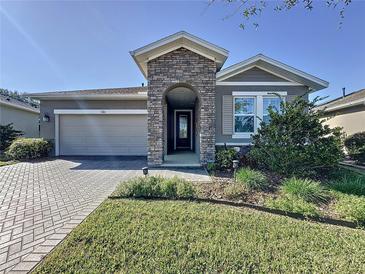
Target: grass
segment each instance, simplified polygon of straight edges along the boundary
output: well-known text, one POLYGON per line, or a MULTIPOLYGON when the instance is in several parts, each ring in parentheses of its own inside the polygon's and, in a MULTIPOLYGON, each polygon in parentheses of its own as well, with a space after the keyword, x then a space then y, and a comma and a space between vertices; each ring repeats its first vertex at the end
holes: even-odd
POLYGON ((365 196, 365 176, 352 176, 346 175, 341 178, 340 178, 329 183, 329 188, 339 192, 349 194, 361 196, 365 196))
POLYGON ((315 204, 306 201, 300 198, 296 197, 287 196, 283 196, 275 199, 274 198, 270 198, 265 201, 265 205, 271 208, 282 210, 290 212, 302 214, 306 216, 319 216, 320 214, 315 204))
POLYGON ((301 221, 246 209, 240 210, 225 206, 202 203, 175 201, 107 200, 81 224, 38 266, 33 273, 211 273, 365 273, 365 231, 355 230, 301 221))
POLYGON ((15 161, 0 161, 0 167, 10 165, 18 163, 15 161))
POLYGON ((125 182, 120 183, 112 195, 112 196, 116 197, 120 197, 149 198, 154 198, 158 197, 163 198, 191 198, 195 196, 195 189, 192 183, 180 178, 176 177, 171 178, 167 179, 159 176, 148 176, 144 177, 139 177, 133 178, 125 182))
POLYGON ((245 186, 245 187, 248 191, 259 190, 264 190, 269 184, 267 177, 262 172, 248 168, 242 168, 237 171, 236 178, 237 183, 239 183, 245 186))
POLYGON ((293 177, 284 181, 281 187, 281 191, 285 194, 293 197, 294 198, 298 198, 308 202, 318 203, 322 203, 328 201, 329 197, 327 190, 322 186, 319 182, 308 179, 302 179, 293 177))
POLYGON ((337 192, 334 192, 334 196, 336 197, 336 201, 332 204, 332 208, 336 213, 340 215, 340 217, 348 220, 356 222, 360 225, 365 226, 365 197, 359 197, 354 195, 350 195, 337 192))

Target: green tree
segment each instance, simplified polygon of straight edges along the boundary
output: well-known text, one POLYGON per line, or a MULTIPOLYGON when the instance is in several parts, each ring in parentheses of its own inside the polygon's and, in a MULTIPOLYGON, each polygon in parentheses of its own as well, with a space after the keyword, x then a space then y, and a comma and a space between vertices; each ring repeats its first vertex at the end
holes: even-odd
POLYGON ((24 134, 20 131, 16 130, 13 128, 13 123, 5 125, 0 125, 0 151, 4 151, 5 149, 9 147, 13 140, 23 135, 24 134))
MULTIPOLYGON (((330 8, 334 8, 339 10, 340 22, 340 26, 344 18, 345 9, 353 0, 328 0, 324 1, 302 0, 279 0, 275 2, 276 4, 273 9, 276 11, 288 11, 295 7, 301 7, 309 11, 313 10, 316 7, 314 6, 325 5, 330 8)), ((225 16, 225 20, 226 19, 234 15, 239 14, 243 19, 247 21, 258 16, 262 14, 267 7, 269 2, 273 3, 275 1, 261 0, 223 0, 221 1, 227 3, 233 8, 233 12, 225 16)), ((245 27, 245 23, 241 22, 240 26, 243 30, 245 27)), ((216 0, 210 0, 210 5, 218 1, 216 0)), ((253 22, 254 27, 258 27, 258 22, 253 22)))
POLYGON ((315 111, 313 110, 318 99, 309 102, 301 97, 297 97, 293 102, 281 102, 280 111, 270 108, 269 110, 270 122, 266 123, 262 122, 257 134, 253 136, 253 146, 249 154, 260 166, 284 175, 294 175, 299 177, 312 176, 318 175, 321 172, 336 166, 343 157, 342 142, 343 144, 343 134, 340 128, 331 129, 328 125, 323 125, 324 121, 321 117, 324 111, 315 111))

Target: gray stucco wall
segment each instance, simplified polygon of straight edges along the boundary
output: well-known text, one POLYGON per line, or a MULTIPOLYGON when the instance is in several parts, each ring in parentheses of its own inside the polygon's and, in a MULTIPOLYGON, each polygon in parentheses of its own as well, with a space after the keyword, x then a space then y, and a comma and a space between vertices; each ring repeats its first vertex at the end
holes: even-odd
POLYGON ((87 101, 83 100, 46 100, 42 100, 40 104, 40 117, 43 117, 46 113, 50 118, 50 122, 44 122, 41 118, 40 127, 40 136, 46 139, 54 141, 55 135, 55 119, 54 110, 57 109, 146 109, 147 104, 147 100, 123 100, 125 101, 117 100, 99 100, 101 101, 91 100, 87 101))
POLYGON ((27 111, 16 108, 10 107, 11 106, 0 105, 0 124, 5 125, 13 122, 14 129, 20 130, 24 133, 24 137, 39 137, 39 124, 38 122, 39 118, 39 114, 37 113, 27 111))
POLYGON ((222 103, 223 95, 232 95, 232 91, 250 91, 261 92, 259 91, 266 92, 287 92, 286 100, 291 101, 297 96, 303 95, 307 92, 307 88, 303 86, 216 86, 216 107, 215 105, 216 113, 216 131, 215 129, 216 137, 216 143, 248 143, 251 141, 249 138, 243 139, 232 138, 232 135, 223 135, 222 130, 222 103))
POLYGON ((261 82, 259 81, 266 82, 288 82, 288 81, 263 70, 256 67, 253 68, 238 74, 234 75, 230 77, 223 81, 226 82, 233 82, 237 81, 238 82, 242 81, 249 82, 261 82))

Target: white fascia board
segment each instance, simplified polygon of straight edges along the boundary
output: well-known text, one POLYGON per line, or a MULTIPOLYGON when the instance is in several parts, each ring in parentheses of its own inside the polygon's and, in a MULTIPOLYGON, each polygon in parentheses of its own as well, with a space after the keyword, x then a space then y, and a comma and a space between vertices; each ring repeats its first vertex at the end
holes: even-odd
POLYGON ((218 82, 217 80, 216 85, 219 86, 303 86, 302 84, 291 82, 218 82))
POLYGON ((139 114, 146 115, 148 110, 144 109, 54 109, 54 114, 81 114, 79 115, 96 114, 102 115, 109 114, 115 114, 113 115, 120 114, 139 114))
POLYGON ((179 32, 166 37, 142 47, 130 52, 131 56, 136 56, 147 52, 179 39, 184 38, 192 41, 196 43, 213 51, 217 52, 222 55, 227 56, 229 52, 227 50, 220 47, 202 39, 184 31, 179 32))
POLYGON ((250 91, 233 91, 232 94, 232 96, 257 96, 261 95, 264 96, 273 95, 277 94, 281 96, 287 96, 287 92, 285 91, 274 91, 270 92, 250 91))
POLYGON ((234 72, 244 67, 256 62, 260 60, 268 63, 275 66, 283 69, 304 78, 316 83, 324 87, 328 87, 329 83, 328 82, 309 74, 294 68, 290 66, 278 61, 268 57, 262 54, 258 54, 258 55, 252 57, 248 59, 222 70, 216 74, 217 80, 218 81, 220 80, 226 75, 233 73, 231 76, 235 75, 234 72))
POLYGON ((363 99, 359 99, 361 100, 357 100, 352 102, 347 103, 332 107, 324 107, 324 111, 327 112, 328 112, 332 111, 346 108, 360 105, 365 105, 365 100, 363 99))
POLYGON ((139 94, 129 95, 62 95, 60 94, 50 95, 34 94, 29 97, 42 100, 96 100, 147 100, 147 93, 140 94, 138 93, 139 94))
POLYGON ((34 113, 38 113, 39 115, 40 111, 39 109, 34 109, 28 108, 24 106, 17 105, 10 102, 0 101, 0 105, 4 105, 18 109, 25 111, 31 112, 34 113))

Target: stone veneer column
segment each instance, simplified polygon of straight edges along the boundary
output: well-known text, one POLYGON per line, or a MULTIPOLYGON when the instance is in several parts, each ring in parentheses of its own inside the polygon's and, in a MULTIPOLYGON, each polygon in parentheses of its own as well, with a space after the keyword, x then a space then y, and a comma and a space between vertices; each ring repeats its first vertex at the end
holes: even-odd
POLYGON ((147 104, 148 116, 148 164, 152 166, 163 164, 164 144, 164 127, 163 100, 166 92, 170 89, 180 85, 190 87, 196 92, 199 98, 200 110, 196 115, 200 115, 199 119, 200 137, 200 160, 202 164, 213 161, 215 156, 215 90, 216 66, 215 62, 198 54, 184 48, 180 48, 148 62, 148 100, 147 104))

